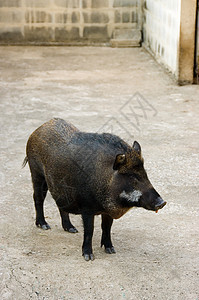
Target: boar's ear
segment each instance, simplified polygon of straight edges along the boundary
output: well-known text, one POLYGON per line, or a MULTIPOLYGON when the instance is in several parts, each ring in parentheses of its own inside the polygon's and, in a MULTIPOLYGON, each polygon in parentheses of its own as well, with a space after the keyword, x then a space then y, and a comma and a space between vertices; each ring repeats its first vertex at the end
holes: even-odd
POLYGON ((133 148, 140 156, 141 152, 141 148, 140 144, 136 141, 135 140, 133 144, 133 148))
POLYGON ((113 167, 114 170, 118 170, 120 166, 124 165, 126 162, 126 158, 125 154, 118 154, 116 157, 113 167))

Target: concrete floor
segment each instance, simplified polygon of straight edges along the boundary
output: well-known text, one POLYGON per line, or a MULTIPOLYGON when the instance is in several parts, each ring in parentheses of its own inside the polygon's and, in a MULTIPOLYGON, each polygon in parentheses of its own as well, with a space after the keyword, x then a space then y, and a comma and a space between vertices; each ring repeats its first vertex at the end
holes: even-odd
POLYGON ((1 254, 0 277, 1 299, 147 299, 187 299, 194 300, 199 299, 199 200, 198 194, 199 176, 199 86, 194 85, 179 87, 167 73, 142 49, 130 49, 55 47, 0 47, 0 115, 1 153, 0 183, 1 193, 0 250, 1 254), (53 117, 60 117, 71 122, 80 129, 86 131, 107 131, 118 135, 130 143, 137 139, 142 146, 147 172, 155 188, 168 203, 166 207, 157 214, 141 209, 132 210, 113 224, 113 242, 117 251, 117 255, 106 255, 100 247, 100 217, 96 218, 95 233, 93 243, 96 261, 86 263, 81 256, 82 230, 81 217, 72 215, 73 224, 79 229, 79 233, 74 235, 64 232, 61 227, 58 211, 50 195, 46 201, 46 215, 53 230, 43 232, 34 225, 34 212, 31 181, 28 167, 21 169, 21 165, 25 156, 26 141, 34 129, 53 117))

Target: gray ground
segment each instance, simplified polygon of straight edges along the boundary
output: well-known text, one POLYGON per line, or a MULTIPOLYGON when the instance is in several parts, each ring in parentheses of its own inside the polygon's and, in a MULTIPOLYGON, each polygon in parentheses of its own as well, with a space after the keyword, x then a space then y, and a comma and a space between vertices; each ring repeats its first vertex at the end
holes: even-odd
POLYGON ((198 149, 199 109, 199 86, 177 86, 171 77, 142 49, 130 49, 54 47, 0 47, 0 82, 1 150, 0 154, 1 162, 0 177, 1 183, 1 222, 1 246, 0 283, 1 299, 146 299, 184 299, 199 300, 199 199, 198 195, 199 155, 198 149), (94 262, 85 262, 81 255, 81 249, 83 230, 80 216, 71 216, 73 222, 79 231, 78 235, 64 232, 61 226, 59 214, 53 199, 48 195, 45 204, 45 215, 53 230, 43 231, 34 225, 35 214, 32 197, 32 186, 28 167, 21 169, 21 165, 25 156, 26 141, 33 130, 54 116, 69 120, 82 130, 89 131, 106 131, 115 133, 131 143, 136 139, 141 143, 149 177, 157 190, 168 203, 158 214, 142 209, 133 209, 120 219, 115 221, 112 229, 114 246, 118 252, 114 255, 107 255, 100 247, 100 216, 96 217, 93 244, 95 258, 94 262))

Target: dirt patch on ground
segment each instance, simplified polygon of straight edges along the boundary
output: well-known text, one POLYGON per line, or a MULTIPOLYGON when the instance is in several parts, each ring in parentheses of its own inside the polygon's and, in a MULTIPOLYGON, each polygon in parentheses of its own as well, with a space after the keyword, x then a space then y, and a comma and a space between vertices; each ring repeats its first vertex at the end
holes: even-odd
POLYGON ((147 53, 141 49, 130 49, 54 47, 0 47, 0 80, 1 150, 0 154, 1 162, 0 176, 1 194, 0 202, 1 208, 1 247, 0 282, 1 299, 147 299, 184 299, 199 300, 199 223, 198 178, 199 171, 198 132, 199 128, 198 105, 199 86, 178 87, 175 83, 147 53), (111 131, 132 144, 135 138, 142 146, 147 172, 155 188, 168 203, 166 207, 157 214, 141 209, 133 209, 113 224, 113 241, 117 254, 108 255, 100 247, 100 217, 96 217, 93 244, 95 258, 93 262, 85 262, 81 255, 81 249, 83 230, 80 216, 71 216, 72 221, 80 233, 72 234, 63 231, 58 211, 53 199, 48 195, 45 204, 45 215, 52 229, 46 232, 35 227, 34 222, 35 215, 33 206, 31 181, 28 167, 21 169, 21 165, 25 156, 25 145, 30 133, 43 123, 53 117, 60 117, 71 122, 81 130, 90 131, 111 131))

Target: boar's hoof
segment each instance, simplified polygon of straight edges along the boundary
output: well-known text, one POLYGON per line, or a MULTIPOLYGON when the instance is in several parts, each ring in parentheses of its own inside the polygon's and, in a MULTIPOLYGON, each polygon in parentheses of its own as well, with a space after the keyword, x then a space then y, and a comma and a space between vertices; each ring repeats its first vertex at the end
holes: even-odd
POLYGON ((79 231, 74 227, 70 227, 72 228, 67 229, 68 232, 73 233, 77 233, 79 231))
POLYGON ((87 261, 91 260, 92 262, 94 259, 94 255, 92 254, 83 254, 85 260, 87 261))
POLYGON ((115 247, 110 247, 112 248, 105 248, 105 252, 109 254, 115 254, 116 252, 114 248, 115 247))
POLYGON ((44 230, 46 230, 51 229, 50 225, 47 223, 45 224, 36 224, 38 228, 39 227, 44 230))
POLYGON ((42 225, 41 228, 44 230, 52 229, 51 228, 49 224, 44 224, 46 225, 42 225))

